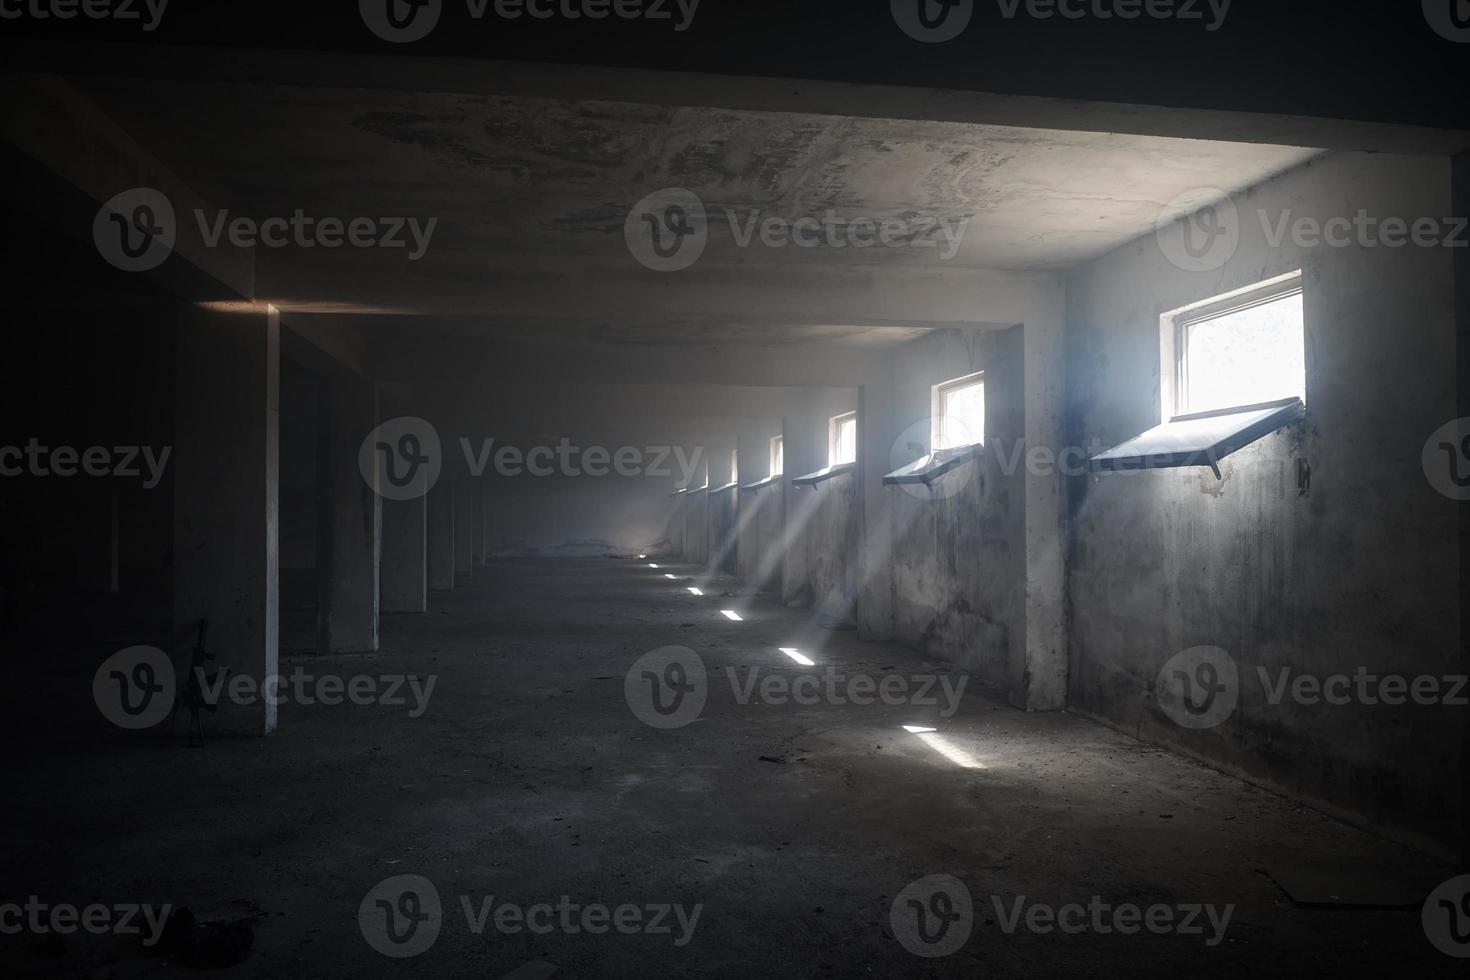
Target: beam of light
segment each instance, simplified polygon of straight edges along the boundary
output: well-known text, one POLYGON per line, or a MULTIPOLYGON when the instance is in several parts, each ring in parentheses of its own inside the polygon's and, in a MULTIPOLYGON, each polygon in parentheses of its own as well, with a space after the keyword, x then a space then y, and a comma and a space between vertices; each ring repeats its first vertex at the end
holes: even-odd
POLYGON ((904 731, 914 734, 929 733, 936 732, 937 729, 930 727, 907 725, 903 725, 904 731))
POLYGON ((676 580, 676 575, 669 573, 665 573, 665 578, 671 580, 676 580))
POLYGON ((648 566, 649 568, 656 569, 660 567, 657 564, 653 563, 649 563, 648 566))
POLYGON ((743 617, 733 610, 721 610, 721 614, 731 621, 739 622, 743 621, 743 617))
POLYGON ((738 486, 732 491, 736 496, 736 522, 730 530, 728 537, 720 546, 718 552, 709 558, 706 572, 699 581, 702 586, 708 586, 713 578, 719 574, 730 554, 738 549, 738 545, 746 530, 756 517, 765 501, 762 497, 752 506, 741 500, 742 495, 748 500, 750 495, 742 493, 738 486))
POLYGON ((935 730, 914 726, 904 726, 906 730, 915 732, 923 742, 936 752, 960 768, 967 769, 983 769, 987 768, 970 754, 956 746, 935 730))
POLYGON ((797 663, 803 666, 815 666, 815 662, 801 653, 797 650, 793 648, 779 648, 781 652, 797 663))
POLYGON ((703 596, 704 592, 700 588, 696 587, 691 587, 687 590, 693 595, 698 596, 703 596))

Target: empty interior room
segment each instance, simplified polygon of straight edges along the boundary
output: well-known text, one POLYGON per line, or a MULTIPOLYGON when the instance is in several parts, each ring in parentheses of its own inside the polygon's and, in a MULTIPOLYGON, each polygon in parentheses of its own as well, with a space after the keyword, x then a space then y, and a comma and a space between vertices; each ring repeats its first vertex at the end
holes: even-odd
POLYGON ((1118 0, 731 3, 727 0, 381 0, 297 6, 0 0, 0 203, 8 315, 0 456, 0 636, 12 787, 1 815, 0 974, 21 977, 339 977, 1116 976, 1463 976, 1470 953, 1470 663, 1462 617, 1470 554, 1470 110, 1459 96, 1470 59, 1470 9, 1460 0, 1345 11, 1340 5, 1118 0))

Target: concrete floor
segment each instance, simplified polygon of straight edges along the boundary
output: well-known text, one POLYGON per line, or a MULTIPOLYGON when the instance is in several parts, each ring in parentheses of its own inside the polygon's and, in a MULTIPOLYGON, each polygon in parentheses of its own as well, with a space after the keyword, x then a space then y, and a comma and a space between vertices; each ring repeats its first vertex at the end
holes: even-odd
MULTIPOLYGON (((737 705, 723 668, 800 673, 776 648, 792 644, 849 673, 910 674, 928 669, 915 654, 817 626, 768 597, 721 597, 733 583, 715 580, 698 599, 663 574, 690 575, 687 565, 655 570, 629 560, 495 562, 451 595, 435 595, 428 616, 385 618, 379 655, 288 660, 314 672, 439 675, 427 712, 413 719, 402 706, 282 706, 279 735, 184 749, 181 737, 127 736, 47 708, 54 738, 34 739, 12 757, 22 787, 2 811, 7 866, 0 901, 174 903, 207 918, 256 918, 254 953, 228 973, 242 977, 501 976, 535 959, 557 963, 566 977, 752 976, 1179 976, 1464 975, 1424 939, 1418 910, 1358 911, 1298 909, 1264 871, 1281 863, 1450 877, 1421 857, 1208 769, 1071 715, 1024 715, 970 692, 942 732, 987 768, 962 770, 900 725, 935 721, 931 708, 737 705), (458 895, 521 903, 704 903, 692 940, 680 949, 670 936, 471 934, 458 895), (1208 948, 1205 936, 1004 934, 990 897, 1013 901, 1236 905, 1224 942, 1208 948), (623 675, 640 654, 674 643, 697 650, 712 675, 703 719, 673 732, 638 723, 624 701, 623 675), (359 930, 358 905, 380 880, 413 872, 433 880, 447 910, 437 943, 416 960, 394 960, 374 952, 359 930), (965 882, 978 909, 973 935, 946 959, 919 959, 892 937, 889 906, 910 881, 939 873, 965 882), (744 608, 746 622, 726 622, 719 609, 744 608)), ((0 973, 9 976, 164 976, 191 971, 113 938, 0 936, 0 973)))

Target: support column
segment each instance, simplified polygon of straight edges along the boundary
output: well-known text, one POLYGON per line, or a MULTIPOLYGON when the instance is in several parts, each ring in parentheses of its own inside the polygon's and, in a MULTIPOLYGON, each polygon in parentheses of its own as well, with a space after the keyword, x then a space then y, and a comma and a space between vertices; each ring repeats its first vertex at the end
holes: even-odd
POLYGON ((899 425, 890 368, 860 388, 858 402, 858 471, 857 475, 858 515, 861 539, 857 562, 855 617, 861 638, 879 641, 891 640, 893 635, 893 501, 882 485, 882 477, 892 470, 893 446, 904 426, 899 425))
POLYGON ((782 534, 782 600, 786 606, 808 606, 814 601, 810 578, 807 534, 820 501, 815 490, 793 488, 791 480, 825 467, 827 456, 827 419, 821 415, 815 390, 803 390, 792 397, 792 412, 782 419, 785 462, 782 484, 786 519, 782 534))
POLYGON ((328 376, 322 385, 319 419, 318 547, 317 580, 318 587, 317 648, 320 653, 348 653, 375 652, 379 646, 380 568, 382 541, 382 501, 375 486, 365 480, 358 461, 362 441, 377 424, 377 394, 372 384, 350 376, 328 376))
POLYGON ((494 512, 492 508, 492 497, 490 489, 487 485, 480 493, 483 521, 482 545, 484 554, 484 560, 487 564, 495 550, 494 537, 494 512))
POLYGON ((456 483, 454 501, 454 573, 457 578, 467 578, 473 575, 474 557, 475 511, 475 500, 473 484, 467 481, 456 483))
POLYGON ((473 521, 472 532, 472 541, 473 563, 475 567, 484 566, 486 558, 486 530, 487 518, 485 490, 478 482, 472 482, 469 491, 472 502, 473 521))
MULTIPOLYGON (((173 611, 176 677, 187 678, 199 620, 209 620, 207 646, 217 658, 208 665, 262 683, 279 672, 279 404, 280 337, 278 313, 270 306, 234 310, 189 306, 181 309, 177 322, 174 456, 173 611)), ((222 698, 218 711, 207 718, 208 731, 264 735, 277 727, 276 707, 262 699, 251 705, 237 705, 222 698)))
POLYGON ((452 480, 442 477, 427 496, 428 516, 428 588, 438 591, 453 591, 455 587, 455 486, 452 480))
POLYGON ((428 567, 428 504, 426 495, 405 501, 383 500, 382 611, 386 613, 422 613, 427 611, 428 567))
MULTIPOLYGON (((1455 314, 1457 361, 1457 405, 1459 418, 1470 417, 1470 248, 1454 249, 1455 314)), ((1460 593, 1459 620, 1461 673, 1470 674, 1470 637, 1467 633, 1466 611, 1470 608, 1470 502, 1459 504, 1459 585, 1460 593)), ((1464 729, 1459 769, 1461 776, 1460 808, 1461 818, 1461 871, 1470 872, 1470 720, 1462 710, 1459 716, 1464 729)), ((1451 176, 1452 215, 1470 215, 1470 154, 1462 154, 1452 159, 1451 176)))

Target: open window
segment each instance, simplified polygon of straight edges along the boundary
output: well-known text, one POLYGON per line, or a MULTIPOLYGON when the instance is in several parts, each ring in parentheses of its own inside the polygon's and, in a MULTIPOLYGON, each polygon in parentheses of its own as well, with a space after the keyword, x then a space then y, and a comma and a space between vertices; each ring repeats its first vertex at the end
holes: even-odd
POLYGON ((1161 320, 1161 389, 1164 423, 1088 461, 1093 471, 1208 466, 1219 476, 1218 461, 1298 418, 1305 413, 1305 326, 1303 286, 1298 272, 1167 314, 1161 320))
POLYGON ((831 418, 829 426, 829 467, 855 462, 857 457, 857 412, 851 412, 831 418))
POLYGON ((1172 405, 1166 397, 1164 416, 1189 415, 1297 398, 1306 401, 1304 300, 1301 274, 1295 274, 1168 314, 1163 319, 1164 349, 1171 362, 1163 365, 1173 382, 1172 405))
POLYGON ((984 372, 979 372, 933 386, 932 450, 937 452, 984 444, 985 419, 985 389, 984 372))
POLYGON ((784 437, 779 435, 772 438, 770 444, 769 469, 768 474, 773 477, 782 475, 784 471, 784 437))

